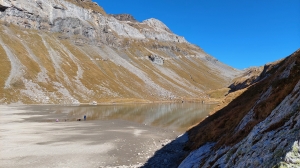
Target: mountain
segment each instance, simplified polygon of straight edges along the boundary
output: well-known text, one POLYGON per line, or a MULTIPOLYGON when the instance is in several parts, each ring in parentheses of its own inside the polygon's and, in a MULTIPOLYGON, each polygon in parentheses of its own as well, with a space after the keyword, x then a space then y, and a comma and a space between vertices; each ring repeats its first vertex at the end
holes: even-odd
POLYGON ((266 65, 262 68, 255 68, 246 72, 242 77, 237 78, 235 83, 231 86, 233 94, 235 90, 243 89, 229 104, 207 118, 198 125, 188 131, 189 139, 185 145, 185 149, 191 153, 184 159, 179 167, 279 167, 300 167, 300 74, 300 49, 288 57, 282 60, 266 65), (244 78, 248 74, 250 78, 244 78))
POLYGON ((241 72, 222 63, 206 53, 199 47, 189 43, 182 37, 175 34, 162 22, 153 18, 139 22, 132 16, 127 14, 109 15, 97 4, 89 0, 29 0, 23 1, 0 0, 0 68, 1 77, 0 82, 0 103, 5 104, 15 103, 34 104, 42 104, 46 103, 57 104, 68 104, 89 103, 93 101, 102 102, 141 102, 164 101, 203 100, 210 98, 207 92, 229 86, 232 80, 241 72))
MULTIPOLYGON (((153 18, 140 22, 128 14, 120 14, 116 15, 108 14, 97 4, 89 0, 0 0, 0 104, 22 103, 27 104, 68 104, 89 103, 94 101, 103 103, 122 102, 186 101, 211 101, 220 100, 220 104, 213 113, 181 137, 180 143, 172 143, 178 146, 170 151, 170 145, 165 145, 166 151, 163 156, 168 156, 175 153, 176 164, 180 159, 176 156, 186 155, 178 167, 300 167, 300 114, 300 49, 285 59, 260 67, 239 71, 220 62, 195 45, 191 44, 182 37, 173 33, 165 24, 158 20, 153 18), (182 152, 181 146, 184 142, 186 152, 182 152)), ((161 167, 170 161, 158 155, 164 162, 158 161, 161 167)))

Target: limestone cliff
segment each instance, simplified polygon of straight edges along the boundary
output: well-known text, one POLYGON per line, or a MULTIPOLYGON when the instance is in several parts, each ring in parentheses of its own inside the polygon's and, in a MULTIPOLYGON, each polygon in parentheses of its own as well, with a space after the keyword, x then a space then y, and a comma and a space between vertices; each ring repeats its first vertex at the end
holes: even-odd
POLYGON ((93 101, 104 102, 142 101, 143 102, 169 100, 174 101, 184 99, 207 99, 206 91, 228 86, 230 81, 241 72, 221 63, 207 54, 198 47, 187 42, 184 38, 173 33, 167 26, 157 19, 149 19, 142 22, 138 22, 128 15, 113 16, 108 14, 97 4, 89 0, 0 0, 0 65, 1 69, 0 88, 0 103, 60 103, 64 104, 75 103, 88 103, 93 101))
POLYGON ((179 167, 255 167, 300 167, 300 147, 299 149, 300 128, 300 49, 294 53, 285 59, 265 66, 259 75, 251 83, 240 96, 235 99, 224 108, 210 116, 198 125, 189 131, 189 140, 186 145, 186 149, 190 150, 190 154, 184 159, 179 167))

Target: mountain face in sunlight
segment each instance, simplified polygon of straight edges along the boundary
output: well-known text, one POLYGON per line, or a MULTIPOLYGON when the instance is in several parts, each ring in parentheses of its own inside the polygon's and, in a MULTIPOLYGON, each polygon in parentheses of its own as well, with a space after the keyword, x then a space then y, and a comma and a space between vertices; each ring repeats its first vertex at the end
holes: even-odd
POLYGON ((96 102, 141 102, 164 101, 179 101, 189 99, 196 99, 200 100, 209 98, 205 91, 227 87, 240 71, 223 64, 207 54, 200 48, 187 42, 184 38, 175 34, 163 23, 156 19, 149 19, 139 23, 131 15, 109 15, 97 4, 88 0, 83 1, 67 0, 34 0, 18 1, 0 0, 0 50, 1 54, 0 103, 28 103, 43 104, 47 103, 64 104, 72 104, 96 102))

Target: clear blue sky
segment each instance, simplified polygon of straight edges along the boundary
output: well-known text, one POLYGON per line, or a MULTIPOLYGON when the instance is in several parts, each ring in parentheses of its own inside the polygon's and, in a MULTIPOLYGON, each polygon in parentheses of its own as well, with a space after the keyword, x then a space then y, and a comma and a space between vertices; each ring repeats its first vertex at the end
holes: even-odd
POLYGON ((103 7, 106 12, 110 14, 128 13, 133 15, 139 22, 149 18, 155 18, 160 20, 166 24, 174 33, 185 37, 188 41, 201 47, 204 51, 213 56, 222 62, 239 69, 243 69, 252 66, 260 66, 273 61, 286 57, 300 47, 300 0, 153 0, 149 1, 143 0, 119 0, 115 1, 99 0, 93 0, 103 7))

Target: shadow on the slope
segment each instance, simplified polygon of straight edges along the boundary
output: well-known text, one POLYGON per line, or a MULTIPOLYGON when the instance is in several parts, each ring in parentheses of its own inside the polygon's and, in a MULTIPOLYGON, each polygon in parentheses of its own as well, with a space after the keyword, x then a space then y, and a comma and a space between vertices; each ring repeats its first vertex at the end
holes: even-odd
POLYGON ((159 150, 155 152, 154 156, 149 159, 142 167, 145 168, 169 168, 178 167, 181 161, 188 153, 188 152, 183 150, 184 147, 186 142, 188 141, 188 137, 187 133, 185 133, 174 140, 159 150))

